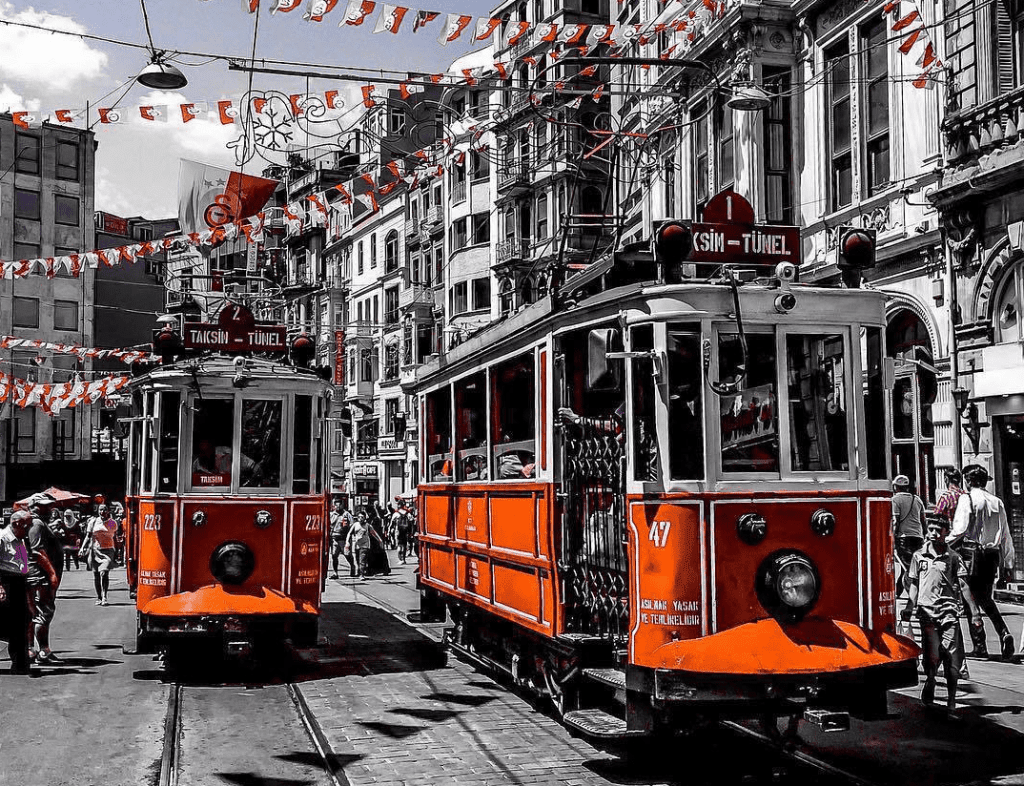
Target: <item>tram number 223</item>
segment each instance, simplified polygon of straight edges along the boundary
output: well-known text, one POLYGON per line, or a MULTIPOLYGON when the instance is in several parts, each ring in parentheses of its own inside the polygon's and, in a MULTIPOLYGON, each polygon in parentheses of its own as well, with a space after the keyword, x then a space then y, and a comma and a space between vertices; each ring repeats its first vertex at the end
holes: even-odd
POLYGON ((321 531, 322 525, 322 516, 319 514, 307 514, 305 518, 305 531, 321 531))
POLYGON ((143 531, 159 531, 161 528, 161 514, 145 514, 143 518, 143 531))
POLYGON ((667 542, 671 526, 671 521, 654 521, 651 526, 649 533, 648 538, 656 548, 664 548, 667 542))

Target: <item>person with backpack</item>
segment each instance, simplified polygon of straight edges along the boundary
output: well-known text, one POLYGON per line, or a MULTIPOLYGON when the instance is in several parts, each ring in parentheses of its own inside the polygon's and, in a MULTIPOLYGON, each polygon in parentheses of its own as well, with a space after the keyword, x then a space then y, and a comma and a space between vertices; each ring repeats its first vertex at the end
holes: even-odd
POLYGON ((892 510, 892 531, 895 541, 895 556, 901 567, 901 577, 897 584, 897 595, 902 596, 908 589, 908 571, 911 559, 924 543, 925 519, 925 507, 922 499, 910 490, 910 480, 906 475, 900 474, 893 479, 894 493, 891 500, 892 510))

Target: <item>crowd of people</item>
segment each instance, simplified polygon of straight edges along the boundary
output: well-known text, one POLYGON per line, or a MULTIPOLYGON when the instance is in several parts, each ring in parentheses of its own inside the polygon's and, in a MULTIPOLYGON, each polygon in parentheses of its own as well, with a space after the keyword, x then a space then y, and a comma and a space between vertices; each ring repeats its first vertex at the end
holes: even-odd
POLYGON ((339 578, 339 569, 342 559, 348 564, 350 577, 360 579, 375 575, 389 575, 390 571, 387 554, 388 549, 397 549, 399 561, 403 564, 416 553, 416 528, 414 508, 399 496, 385 508, 378 503, 366 507, 354 514, 344 506, 341 500, 335 500, 330 517, 330 558, 333 578, 339 578))
POLYGON ((42 492, 28 498, 20 509, 15 510, 0 531, 0 638, 7 638, 12 674, 29 674, 34 665, 59 665, 62 661, 50 648, 50 627, 55 614, 58 591, 64 572, 84 567, 93 571, 97 605, 108 605, 109 573, 113 566, 124 562, 124 507, 116 502, 108 506, 102 496, 62 510, 54 498, 42 492))
POLYGON ((914 615, 919 620, 925 675, 921 701, 930 706, 934 701, 938 670, 941 664, 947 684, 947 715, 955 720, 955 696, 959 679, 967 674, 963 637, 960 624, 961 610, 965 609, 975 658, 989 657, 984 619, 990 618, 999 640, 1001 658, 1008 660, 1014 656, 1014 639, 992 596, 999 579, 1011 575, 1016 556, 1004 503, 985 488, 992 479, 985 468, 976 464, 960 470, 950 469, 945 472, 946 488, 930 512, 912 490, 908 476, 899 475, 893 480, 892 519, 896 558, 902 569, 897 592, 909 596, 901 617, 906 634, 914 615))

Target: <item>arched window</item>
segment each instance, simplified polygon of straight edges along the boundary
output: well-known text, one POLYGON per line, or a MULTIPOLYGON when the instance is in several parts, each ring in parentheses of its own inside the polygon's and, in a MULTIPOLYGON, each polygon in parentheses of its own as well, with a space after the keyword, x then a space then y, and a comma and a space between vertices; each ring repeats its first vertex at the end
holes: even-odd
POLYGON ((384 272, 389 273, 398 270, 398 231, 392 230, 387 235, 385 239, 385 267, 384 272))
POLYGON ((533 282, 531 278, 528 277, 523 279, 520 285, 520 305, 525 306, 534 302, 534 291, 533 282))
POLYGON ((934 462, 933 457, 934 431, 932 408, 937 392, 936 376, 933 370, 933 349, 926 327, 920 318, 910 309, 900 309, 890 316, 886 332, 887 352, 895 360, 896 378, 892 393, 893 475, 904 474, 910 478, 914 490, 926 501, 934 501, 934 462))
POLYGON ((514 305, 514 288, 512 282, 508 279, 503 279, 500 285, 499 294, 500 313, 504 316, 512 312, 514 305))
POLYGON ((1024 303, 1024 263, 1018 261, 1005 277, 993 303, 992 315, 994 323, 996 343, 1010 343, 1022 340, 1024 336, 1024 328, 1022 328, 1021 310, 1024 303))

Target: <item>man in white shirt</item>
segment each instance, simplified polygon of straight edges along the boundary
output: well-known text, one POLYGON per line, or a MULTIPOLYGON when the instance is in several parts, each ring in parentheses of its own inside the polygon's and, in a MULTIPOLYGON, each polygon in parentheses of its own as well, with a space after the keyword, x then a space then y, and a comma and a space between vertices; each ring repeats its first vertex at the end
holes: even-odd
POLYGON ((12 674, 29 674, 31 670, 29 656, 29 614, 27 576, 29 569, 29 554, 26 539, 33 520, 32 514, 25 509, 13 512, 7 527, 0 528, 0 602, 0 611, 4 618, 2 627, 6 629, 12 674))
MULTIPOLYGON (((1000 499, 986 491, 985 487, 991 478, 986 469, 979 465, 971 465, 963 469, 963 476, 969 490, 959 498, 953 518, 953 527, 948 539, 950 544, 957 548, 970 566, 968 583, 980 610, 990 618, 1001 641, 1001 651, 1004 659, 1010 658, 1014 652, 1013 638, 993 599, 993 591, 1002 570, 1005 576, 1014 567, 1015 553, 1005 507, 1000 499)), ((975 649, 974 657, 987 657, 988 653, 983 615, 979 612, 976 617, 971 613, 970 627, 975 649)))

